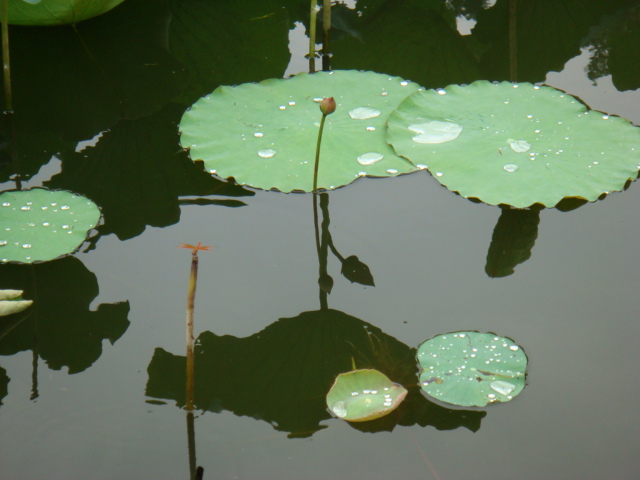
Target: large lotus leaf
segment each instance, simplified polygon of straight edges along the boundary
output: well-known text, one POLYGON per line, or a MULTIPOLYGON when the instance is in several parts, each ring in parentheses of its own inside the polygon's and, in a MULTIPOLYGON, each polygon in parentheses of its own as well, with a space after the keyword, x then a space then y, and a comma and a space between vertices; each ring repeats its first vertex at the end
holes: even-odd
POLYGON ((100 212, 97 206, 87 198, 65 191, 51 191, 39 188, 26 191, 9 191, 0 195, 0 256, 0 263, 15 261, 25 263, 51 260, 60 256, 71 253, 86 239, 88 231, 96 226, 100 218, 100 212))
POLYGON ((8 0, 8 13, 9 23, 17 25, 53 25, 72 24, 103 14, 123 2, 125 0, 8 0))
POLYGON ((527 358, 522 348, 509 339, 490 333, 466 332, 455 332, 436 336, 424 342, 418 349, 417 357, 422 369, 420 376, 420 386, 431 397, 450 404, 462 406, 484 406, 489 403, 509 401, 521 392, 525 385, 525 376, 527 365, 527 358))
POLYGON ((395 409, 404 399, 408 392, 404 387, 393 382, 381 372, 371 369, 365 369, 339 374, 326 397, 327 405, 333 414, 347 421, 354 422, 373 420, 386 415, 395 409))
POLYGON ((398 153, 420 166, 427 166, 441 184, 467 198, 475 198, 492 205, 504 204, 522 208, 538 203, 550 208, 566 197, 595 201, 601 194, 622 190, 626 182, 637 177, 640 160, 640 129, 623 119, 588 110, 579 100, 554 88, 521 83, 477 81, 467 86, 452 85, 444 89, 417 92, 405 100, 389 118, 388 139, 398 153))
POLYGON ((318 181, 318 188, 331 189, 348 184, 360 176, 392 176, 417 170, 414 165, 396 155, 385 139, 385 122, 388 116, 406 96, 418 90, 418 85, 398 78, 371 72, 336 71, 297 75, 290 79, 269 79, 257 84, 243 84, 236 87, 223 86, 197 101, 184 115, 180 124, 182 147, 189 149, 192 160, 203 160, 207 170, 223 178, 232 177, 240 184, 263 189, 276 189, 284 192, 312 190, 314 161, 321 114, 318 103, 323 97, 335 97, 337 104, 336 112, 326 117, 322 141, 318 181))

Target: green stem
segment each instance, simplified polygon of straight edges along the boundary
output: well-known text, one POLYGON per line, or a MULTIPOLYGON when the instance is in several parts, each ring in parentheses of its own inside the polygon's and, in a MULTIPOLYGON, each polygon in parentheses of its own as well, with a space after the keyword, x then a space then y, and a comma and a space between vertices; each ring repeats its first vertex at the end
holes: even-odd
POLYGON ((315 73, 315 55, 316 33, 317 4, 317 0, 311 0, 310 8, 309 41, 309 73, 315 73))
POLYGON ((317 190, 317 185, 319 165, 320 151, 321 142, 324 124, 326 116, 327 115, 323 114, 320 125, 317 143, 314 169, 313 186, 313 190, 314 194, 317 190))

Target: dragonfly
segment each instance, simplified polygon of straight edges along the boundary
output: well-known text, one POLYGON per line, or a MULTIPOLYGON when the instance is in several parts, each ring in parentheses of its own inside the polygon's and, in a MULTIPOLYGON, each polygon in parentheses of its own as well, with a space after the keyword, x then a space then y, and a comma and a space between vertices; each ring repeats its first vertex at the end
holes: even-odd
POLYGON ((194 246, 195 245, 185 244, 181 244, 177 247, 182 248, 191 249, 192 251, 192 255, 195 256, 197 255, 198 251, 210 251, 214 247, 212 246, 203 246, 200 241, 198 244, 194 246))

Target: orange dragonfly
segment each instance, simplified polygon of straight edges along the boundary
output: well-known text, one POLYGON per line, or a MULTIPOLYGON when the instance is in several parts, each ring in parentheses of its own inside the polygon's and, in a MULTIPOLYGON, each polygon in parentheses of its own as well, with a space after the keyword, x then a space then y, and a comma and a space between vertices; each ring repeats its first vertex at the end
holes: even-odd
POLYGON ((195 245, 185 244, 181 244, 177 247, 182 248, 190 249, 192 250, 192 254, 193 256, 197 255, 197 252, 201 250, 204 251, 210 251, 214 247, 212 246, 205 246, 201 245, 201 242, 198 242, 198 244, 194 246, 195 245))

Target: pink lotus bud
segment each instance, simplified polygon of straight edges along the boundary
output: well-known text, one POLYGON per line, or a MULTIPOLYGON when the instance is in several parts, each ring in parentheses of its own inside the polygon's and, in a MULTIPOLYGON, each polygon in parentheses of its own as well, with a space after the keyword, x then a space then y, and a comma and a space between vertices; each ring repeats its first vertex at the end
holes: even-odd
POLYGON ((320 109, 325 116, 330 114, 334 112, 336 108, 336 103, 333 97, 329 97, 327 98, 323 98, 323 99, 320 104, 320 109))

